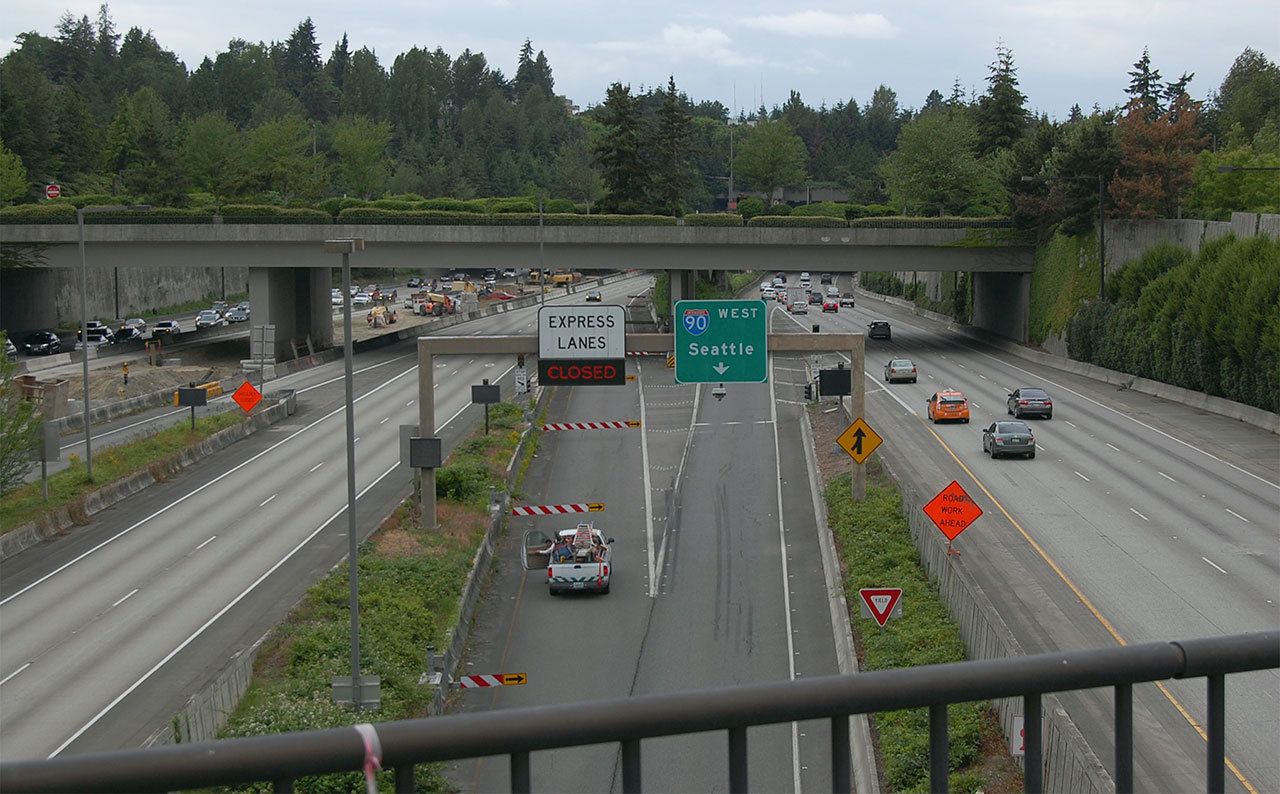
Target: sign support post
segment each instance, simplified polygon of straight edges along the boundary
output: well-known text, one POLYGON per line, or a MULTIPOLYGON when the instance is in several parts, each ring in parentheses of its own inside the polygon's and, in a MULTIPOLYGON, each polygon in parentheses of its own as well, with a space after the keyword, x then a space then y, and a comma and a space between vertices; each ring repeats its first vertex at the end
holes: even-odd
MULTIPOLYGON (((865 336, 859 334, 851 351, 850 362, 852 386, 851 392, 851 412, 854 419, 864 418, 865 412, 865 336)), ((852 497, 855 502, 866 501, 866 476, 865 463, 854 462, 852 474, 852 497)))

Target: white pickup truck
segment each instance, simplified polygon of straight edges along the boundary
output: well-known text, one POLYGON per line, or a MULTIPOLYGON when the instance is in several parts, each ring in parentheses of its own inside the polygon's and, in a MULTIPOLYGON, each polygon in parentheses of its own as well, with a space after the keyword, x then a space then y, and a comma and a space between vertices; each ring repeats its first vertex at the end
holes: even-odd
POLYGON ((611 546, 615 539, 606 537, 593 524, 583 523, 574 528, 560 530, 554 538, 541 530, 532 530, 524 533, 522 563, 524 570, 547 569, 547 581, 551 595, 557 595, 563 592, 588 591, 607 594, 610 590, 611 546))

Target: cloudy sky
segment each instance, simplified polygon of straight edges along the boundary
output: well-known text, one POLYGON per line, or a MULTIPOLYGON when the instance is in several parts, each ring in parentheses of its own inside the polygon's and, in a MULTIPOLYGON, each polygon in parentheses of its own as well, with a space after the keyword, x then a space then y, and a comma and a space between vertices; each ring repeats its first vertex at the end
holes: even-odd
MULTIPOLYGON (((135 26, 150 30, 191 69, 235 38, 283 41, 302 18, 312 16, 326 57, 344 31, 354 48, 370 46, 388 69, 397 54, 413 46, 442 47, 452 56, 466 48, 484 53, 491 64, 513 77, 518 50, 526 36, 549 57, 558 91, 584 107, 601 101, 608 83, 621 80, 635 87, 664 84, 669 73, 694 100, 717 99, 733 108, 781 104, 793 88, 812 106, 854 99, 864 105, 879 83, 894 88, 903 107, 920 107, 931 88, 948 94, 954 80, 981 93, 997 41, 1012 49, 1024 92, 1033 110, 1063 118, 1072 104, 1109 106, 1122 103, 1127 71, 1147 46, 1154 65, 1168 79, 1194 71, 1191 93, 1201 99, 1218 87, 1235 57, 1248 45, 1276 60, 1280 57, 1280 20, 1274 0, 1163 0, 1027 0, 862 2, 709 0, 604 0, 376 0, 366 3, 284 0, 265 1, 117 0, 109 5, 119 31, 135 26)), ((64 11, 96 17, 98 0, 0 0, 0 51, 7 52, 17 34, 31 29, 50 36, 64 11)))

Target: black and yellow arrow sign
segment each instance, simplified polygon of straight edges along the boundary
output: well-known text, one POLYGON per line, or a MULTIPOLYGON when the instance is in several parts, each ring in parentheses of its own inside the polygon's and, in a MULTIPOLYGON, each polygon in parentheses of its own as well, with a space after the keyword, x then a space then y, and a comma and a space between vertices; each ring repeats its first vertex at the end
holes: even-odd
POLYGON ((626 375, 626 381, 634 381, 637 379, 635 375, 626 375))
POLYGON ((841 434, 835 442, 857 463, 862 464, 884 440, 859 416, 841 434))
POLYGON ((632 428, 639 428, 641 425, 640 421, 636 420, 627 420, 626 423, 627 427, 632 428))
POLYGON ((516 673, 514 674, 503 674, 499 676, 504 686, 508 686, 525 685, 527 682, 527 677, 525 673, 516 673))
POLYGON ((605 508, 605 503, 588 503, 588 512, 602 512, 605 508))

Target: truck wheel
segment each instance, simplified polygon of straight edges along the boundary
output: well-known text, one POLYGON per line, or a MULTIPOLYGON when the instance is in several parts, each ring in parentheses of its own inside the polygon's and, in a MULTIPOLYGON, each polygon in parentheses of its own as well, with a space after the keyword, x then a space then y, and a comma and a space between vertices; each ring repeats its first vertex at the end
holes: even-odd
POLYGON ((443 315, 444 311, 442 305, 438 303, 433 306, 432 313, 433 315, 438 317, 443 315))
POLYGON ((601 594, 607 595, 610 591, 611 583, 604 586, 601 591, 601 594))

